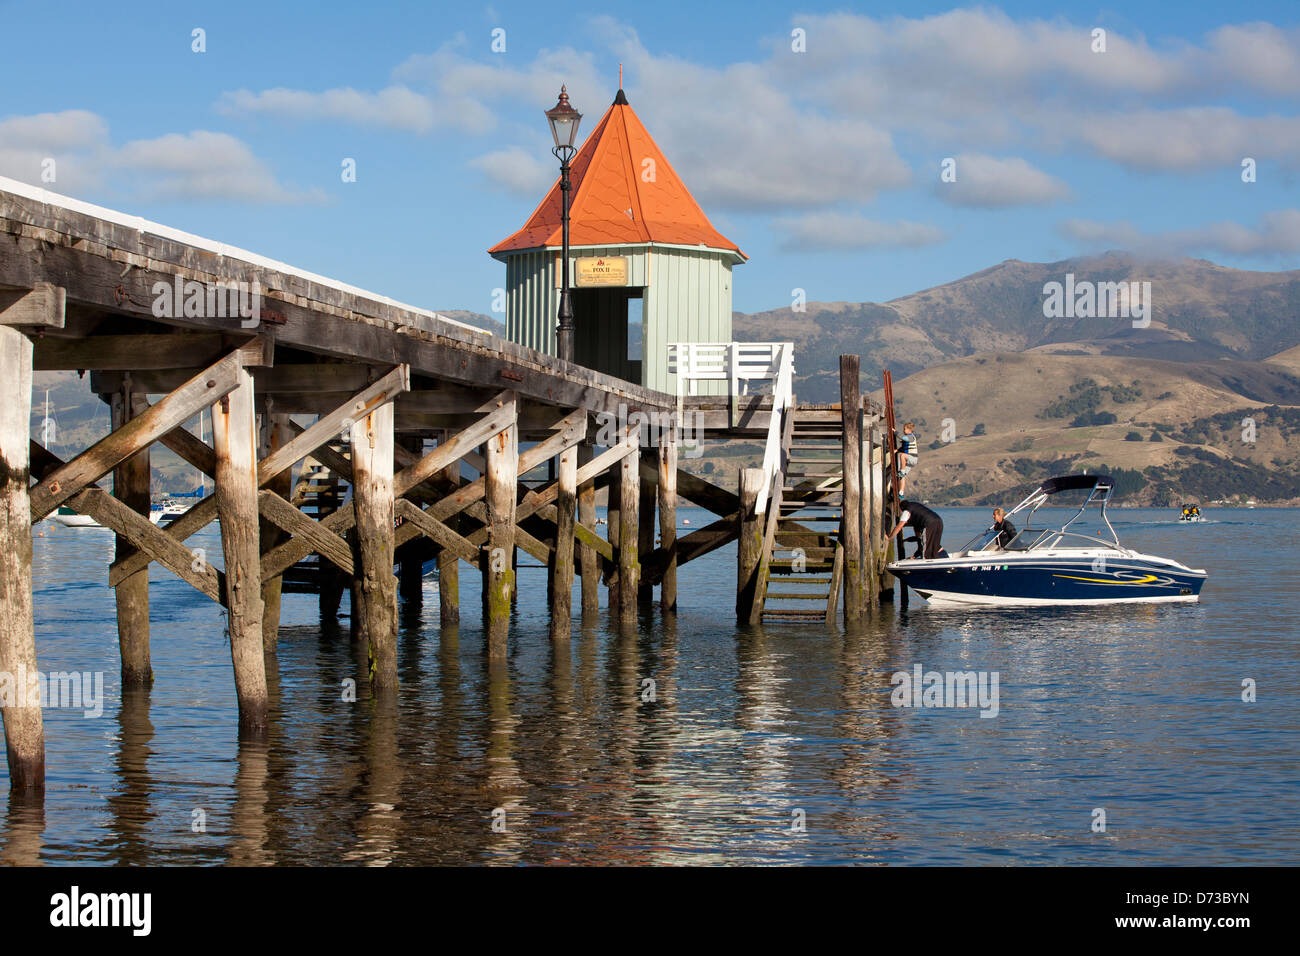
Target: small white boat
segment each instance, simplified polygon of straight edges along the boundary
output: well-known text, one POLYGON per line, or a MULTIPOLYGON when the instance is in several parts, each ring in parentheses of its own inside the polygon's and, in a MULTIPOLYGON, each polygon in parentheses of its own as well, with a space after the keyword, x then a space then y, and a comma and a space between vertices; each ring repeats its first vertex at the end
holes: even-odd
POLYGON ((67 527, 102 527, 96 520, 87 515, 79 514, 69 507, 62 506, 57 509, 55 513, 49 516, 51 520, 67 527))

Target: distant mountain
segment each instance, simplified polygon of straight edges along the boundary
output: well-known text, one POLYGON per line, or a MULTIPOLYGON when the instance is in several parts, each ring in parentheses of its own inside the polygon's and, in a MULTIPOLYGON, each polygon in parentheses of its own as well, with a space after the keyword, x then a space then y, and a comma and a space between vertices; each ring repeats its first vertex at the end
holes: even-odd
POLYGON ((1028 263, 1013 259, 961 279, 884 303, 811 302, 798 314, 789 307, 733 317, 733 334, 742 341, 796 341, 796 392, 803 401, 834 401, 838 396, 838 354, 860 353, 866 380, 878 383, 880 370, 889 366, 896 380, 940 363, 981 352, 1047 352, 1139 357, 1191 362, 1231 358, 1257 361, 1300 344, 1300 271, 1268 273, 1229 269, 1204 260, 1155 261, 1115 252, 1048 263, 1028 263), (1044 285, 1064 281, 1068 273, 1077 282, 1151 282, 1152 313, 1149 328, 1135 329, 1130 318, 1046 318, 1044 285))

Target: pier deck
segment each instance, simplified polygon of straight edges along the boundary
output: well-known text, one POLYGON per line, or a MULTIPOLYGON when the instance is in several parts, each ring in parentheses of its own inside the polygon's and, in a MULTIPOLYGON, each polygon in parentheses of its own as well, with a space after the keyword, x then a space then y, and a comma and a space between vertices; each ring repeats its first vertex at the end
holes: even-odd
MULTIPOLYGON (((659 586, 664 613, 675 613, 679 566, 739 539, 737 617, 759 623, 773 552, 804 533, 782 491, 790 444, 787 418, 835 423, 844 436, 839 503, 846 532, 828 546, 855 549, 844 562, 844 619, 855 621, 878 595, 882 459, 878 409, 863 409, 855 356, 840 406, 780 406, 764 394, 678 398, 569 363, 440 316, 237 249, 0 179, 0 540, 0 674, 37 671, 31 595, 31 525, 63 505, 94 518, 118 536, 108 581, 116 590, 123 687, 150 685, 148 565, 156 561, 227 609, 241 734, 264 735, 267 721, 266 655, 275 653, 282 577, 311 558, 324 616, 332 617, 350 588, 354 636, 368 646, 374 693, 393 693, 397 683, 397 601, 420 601, 420 568, 436 559, 441 575, 440 620, 458 619, 458 561, 480 568, 485 642, 490 661, 505 659, 518 548, 547 565, 552 639, 569 640, 573 579, 580 576, 583 613, 596 610, 598 586, 608 586, 610 612, 625 626, 659 586), (112 411, 112 433, 66 462, 29 437, 32 371, 81 370, 112 411), (688 429, 696 441, 769 436, 767 469, 747 469, 734 493, 679 468, 678 449, 688 429), (215 490, 164 529, 149 522, 150 447, 158 442, 213 479, 215 490), (678 538, 675 513, 678 494, 715 513, 717 520, 678 538), (214 520, 220 524, 223 560, 219 569, 185 541, 214 520), (210 446, 183 426, 209 408, 213 426, 210 446), (606 536, 595 525, 596 488, 610 493, 606 536), (522 480, 545 469, 543 482, 522 480), (98 486, 112 472, 111 491, 98 486)), ((11 790, 36 795, 44 788, 44 744, 40 708, 3 702, 11 790)), ((826 619, 834 621, 839 581, 824 600, 826 619)))

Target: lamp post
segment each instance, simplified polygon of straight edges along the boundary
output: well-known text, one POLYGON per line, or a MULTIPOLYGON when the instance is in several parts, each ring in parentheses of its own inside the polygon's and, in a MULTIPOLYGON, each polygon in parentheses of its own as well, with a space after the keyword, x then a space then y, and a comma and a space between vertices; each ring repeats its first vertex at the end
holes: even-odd
POLYGON ((559 359, 572 362, 574 358, 574 324, 569 285, 569 253, 570 161, 576 150, 575 143, 581 116, 569 103, 566 87, 562 86, 555 108, 545 111, 555 144, 552 152, 561 162, 562 222, 562 280, 557 329, 557 348, 559 359))

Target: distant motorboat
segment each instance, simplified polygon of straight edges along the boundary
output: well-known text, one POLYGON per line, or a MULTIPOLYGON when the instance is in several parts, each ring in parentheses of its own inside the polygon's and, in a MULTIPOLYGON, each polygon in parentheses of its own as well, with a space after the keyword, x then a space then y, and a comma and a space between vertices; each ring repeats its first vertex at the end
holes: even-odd
MULTIPOLYGON (((49 515, 50 519, 66 527, 80 528, 85 527, 103 527, 100 523, 91 516, 79 513, 67 506, 60 506, 53 515, 49 515)), ((152 506, 148 517, 152 523, 158 524, 165 518, 173 519, 188 510, 188 505, 177 502, 165 502, 152 506)))
POLYGON ((66 527, 102 527, 96 520, 88 515, 81 514, 66 506, 60 506, 54 514, 50 515, 50 519, 66 527))
POLYGON ((1199 522, 1203 520, 1197 504, 1186 504, 1182 506, 1179 518, 1180 522, 1199 522))

